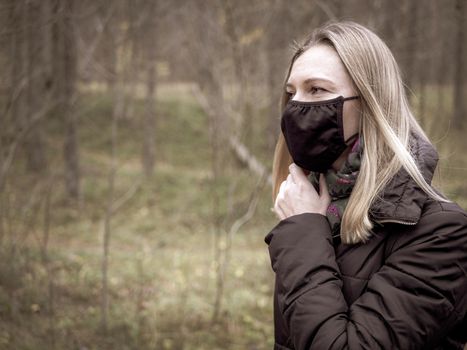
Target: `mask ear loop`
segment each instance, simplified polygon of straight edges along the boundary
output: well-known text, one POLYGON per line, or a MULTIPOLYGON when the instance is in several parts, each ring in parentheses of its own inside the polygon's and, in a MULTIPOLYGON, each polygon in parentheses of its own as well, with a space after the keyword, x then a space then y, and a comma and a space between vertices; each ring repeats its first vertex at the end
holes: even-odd
POLYGON ((357 95, 354 96, 348 97, 347 97, 342 100, 345 101, 352 100, 356 99, 358 99, 361 97, 357 95))
MULTIPOLYGON (((350 141, 354 141, 357 136, 361 133, 359 131, 351 136, 346 140, 344 140, 344 142, 347 146, 348 145, 352 142, 348 142, 350 141)), ((357 95, 354 96, 348 97, 347 97, 342 100, 345 101, 352 100, 356 99, 358 99, 361 97, 357 95)), ((361 130, 361 119, 360 117, 359 126, 359 130, 361 130)))
POLYGON ((351 136, 346 140, 344 140, 344 143, 347 145, 351 144, 359 135, 360 133, 358 132, 356 133, 351 136))

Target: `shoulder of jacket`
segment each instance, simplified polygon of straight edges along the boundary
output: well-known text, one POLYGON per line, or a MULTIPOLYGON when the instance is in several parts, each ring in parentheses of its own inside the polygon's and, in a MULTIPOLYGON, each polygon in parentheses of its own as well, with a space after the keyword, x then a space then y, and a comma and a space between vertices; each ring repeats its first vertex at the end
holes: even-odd
POLYGON ((435 200, 429 199, 425 204, 422 211, 421 218, 435 216, 440 216, 441 219, 443 215, 445 215, 451 218, 454 217, 459 217, 459 219, 465 218, 467 221, 467 212, 462 208, 455 202, 443 202, 435 200))
POLYGON ((393 241, 391 251, 399 249, 405 246, 409 246, 416 245, 422 242, 432 242, 433 244, 437 241, 450 241, 454 244, 460 244, 467 247, 467 212, 460 207, 456 202, 443 202, 432 200, 428 200, 422 211, 421 217, 416 225, 403 227, 399 226, 392 236, 393 241))

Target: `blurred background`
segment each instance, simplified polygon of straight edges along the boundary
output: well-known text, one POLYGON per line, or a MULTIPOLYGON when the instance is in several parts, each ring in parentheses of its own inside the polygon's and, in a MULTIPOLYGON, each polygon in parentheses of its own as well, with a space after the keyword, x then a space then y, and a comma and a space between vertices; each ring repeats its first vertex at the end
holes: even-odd
POLYGON ((401 66, 413 110, 440 153, 440 162, 435 181, 439 188, 466 209, 467 205, 467 167, 465 125, 467 114, 467 1, 463 0, 198 0, 0 0, 0 349, 271 349, 273 344, 272 294, 274 278, 264 237, 278 221, 272 211, 270 174, 275 143, 279 132, 279 99, 294 40, 301 41, 313 28, 331 19, 351 19, 371 28, 385 40, 401 66))

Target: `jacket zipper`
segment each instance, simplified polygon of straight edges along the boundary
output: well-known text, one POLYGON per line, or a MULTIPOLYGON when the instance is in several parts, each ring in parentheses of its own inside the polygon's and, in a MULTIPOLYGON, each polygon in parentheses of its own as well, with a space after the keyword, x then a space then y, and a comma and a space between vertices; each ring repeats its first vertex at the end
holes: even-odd
POLYGON ((398 220, 386 219, 382 219, 384 220, 376 220, 376 222, 381 223, 394 223, 406 225, 416 225, 417 223, 418 222, 413 222, 398 220))
MULTIPOLYGON (((413 222, 400 220, 386 219, 382 219, 384 220, 375 220, 376 222, 381 224, 384 223, 395 223, 399 224, 412 226, 417 224, 417 222, 413 222)), ((339 237, 340 237, 340 234, 335 234, 337 235, 331 235, 332 239, 339 237)))

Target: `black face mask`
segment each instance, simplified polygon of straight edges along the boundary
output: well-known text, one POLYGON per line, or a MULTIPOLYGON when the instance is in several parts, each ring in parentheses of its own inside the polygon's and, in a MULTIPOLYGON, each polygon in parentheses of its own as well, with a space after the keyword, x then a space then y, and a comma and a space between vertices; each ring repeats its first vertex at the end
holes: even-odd
POLYGON ((295 163, 306 170, 323 173, 331 167, 334 162, 343 152, 347 147, 347 142, 355 137, 357 134, 351 136, 348 140, 344 140, 343 121, 343 107, 344 101, 360 98, 358 96, 346 97, 340 96, 333 99, 323 101, 311 102, 305 102, 289 100, 282 115, 281 126, 289 151, 295 163))

